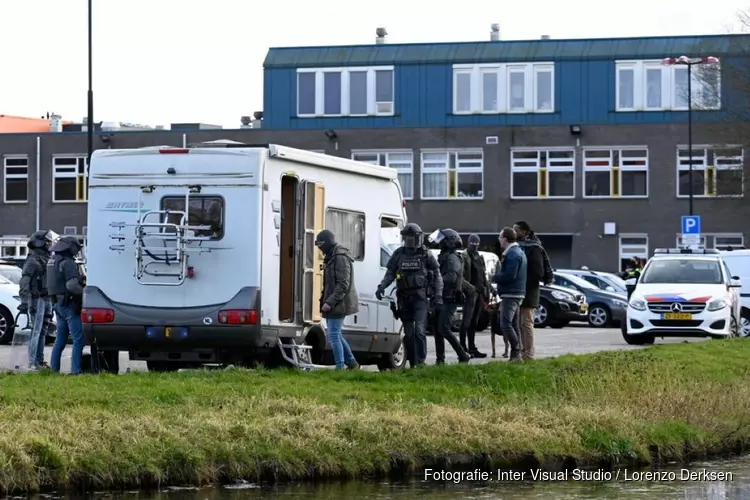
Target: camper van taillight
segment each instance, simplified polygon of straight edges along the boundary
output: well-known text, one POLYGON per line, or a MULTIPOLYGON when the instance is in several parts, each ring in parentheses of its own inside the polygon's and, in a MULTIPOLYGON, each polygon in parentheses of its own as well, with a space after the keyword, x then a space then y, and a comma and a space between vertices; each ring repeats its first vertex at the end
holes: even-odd
POLYGON ((159 149, 159 153, 162 154, 185 154, 189 153, 189 149, 183 148, 162 148, 164 149, 159 149))
POLYGON ((258 320, 257 310, 221 310, 218 315, 218 320, 220 324, 239 325, 248 325, 257 324, 258 320))
POLYGON ((88 308, 82 310, 81 315, 82 322, 87 324, 100 323, 113 323, 115 315, 114 310, 103 308, 88 308))

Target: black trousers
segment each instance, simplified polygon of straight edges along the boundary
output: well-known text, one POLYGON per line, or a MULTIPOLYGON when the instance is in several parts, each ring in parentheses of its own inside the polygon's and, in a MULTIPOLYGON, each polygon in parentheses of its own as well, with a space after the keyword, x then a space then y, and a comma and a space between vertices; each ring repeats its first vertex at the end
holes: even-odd
POLYGON ((462 324, 459 332, 460 344, 467 347, 469 351, 476 351, 475 336, 477 323, 484 304, 483 299, 480 294, 476 293, 467 297, 463 305, 463 313, 462 324))
POLYGON ((425 363, 427 355, 427 342, 425 330, 427 321, 428 309, 428 303, 426 299, 417 296, 415 297, 406 297, 400 301, 401 319, 404 331, 404 344, 407 360, 412 368, 425 363))
POLYGON ((439 363, 445 363, 445 340, 449 343, 456 353, 460 360, 465 360, 469 358, 468 354, 462 349, 458 341, 451 330, 451 325, 453 317, 457 309, 458 304, 450 302, 445 302, 440 309, 437 329, 434 333, 436 352, 436 361, 439 363))

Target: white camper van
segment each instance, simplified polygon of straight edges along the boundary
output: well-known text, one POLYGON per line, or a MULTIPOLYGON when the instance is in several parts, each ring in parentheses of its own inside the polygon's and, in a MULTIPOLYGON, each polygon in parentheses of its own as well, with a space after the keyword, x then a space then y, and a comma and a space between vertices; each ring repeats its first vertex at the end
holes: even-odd
POLYGON ((381 369, 399 368, 404 365, 401 325, 393 316, 388 300, 378 301, 373 294, 382 278, 380 268, 382 232, 387 236, 406 223, 403 198, 394 169, 281 146, 235 147, 226 145, 183 148, 165 147, 95 151, 89 171, 87 270, 83 317, 87 342, 94 340, 108 363, 113 365, 119 351, 128 351, 131 360, 145 360, 150 370, 161 371, 211 364, 281 363, 279 344, 309 345, 310 362, 332 365, 332 355, 319 309, 322 286, 322 255, 314 245, 315 233, 328 227, 353 256, 355 282, 360 298, 359 313, 345 319, 344 334, 360 364, 375 364, 381 369))

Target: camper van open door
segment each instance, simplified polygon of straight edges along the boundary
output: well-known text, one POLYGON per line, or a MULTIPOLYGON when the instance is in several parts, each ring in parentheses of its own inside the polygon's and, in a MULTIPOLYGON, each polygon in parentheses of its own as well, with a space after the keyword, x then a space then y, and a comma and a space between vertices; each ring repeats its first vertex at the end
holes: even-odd
POLYGON ((323 290, 323 257, 314 243, 316 235, 325 227, 325 188, 323 184, 310 181, 302 182, 300 200, 302 211, 298 220, 303 221, 303 228, 300 241, 302 249, 300 253, 300 267, 302 271, 302 307, 304 323, 315 323, 320 322, 321 318, 319 307, 319 300, 323 290))

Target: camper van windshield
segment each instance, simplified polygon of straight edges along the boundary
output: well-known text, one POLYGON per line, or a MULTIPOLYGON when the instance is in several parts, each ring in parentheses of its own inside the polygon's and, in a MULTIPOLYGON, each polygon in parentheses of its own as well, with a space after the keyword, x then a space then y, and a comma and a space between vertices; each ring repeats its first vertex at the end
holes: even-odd
MULTIPOLYGON (((210 237, 214 240, 222 239, 224 230, 223 223, 224 201, 221 197, 215 196, 202 196, 196 195, 189 197, 188 225, 193 226, 206 226, 203 228, 195 230, 195 235, 201 237, 210 237)), ((185 209, 185 197, 177 196, 171 196, 162 198, 162 210, 166 210, 178 212, 173 214, 168 215, 166 222, 179 225, 185 209)))

